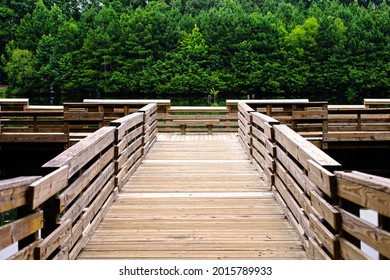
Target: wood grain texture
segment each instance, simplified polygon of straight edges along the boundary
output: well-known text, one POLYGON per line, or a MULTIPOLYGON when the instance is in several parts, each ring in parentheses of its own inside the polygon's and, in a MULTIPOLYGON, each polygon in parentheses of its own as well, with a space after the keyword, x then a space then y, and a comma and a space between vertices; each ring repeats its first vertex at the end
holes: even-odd
POLYGON ((298 236, 287 219, 282 208, 276 201, 268 186, 246 156, 239 143, 236 135, 223 134, 203 135, 158 134, 158 139, 144 160, 122 189, 116 200, 87 244, 79 255, 77 259, 306 259, 307 255, 298 236))

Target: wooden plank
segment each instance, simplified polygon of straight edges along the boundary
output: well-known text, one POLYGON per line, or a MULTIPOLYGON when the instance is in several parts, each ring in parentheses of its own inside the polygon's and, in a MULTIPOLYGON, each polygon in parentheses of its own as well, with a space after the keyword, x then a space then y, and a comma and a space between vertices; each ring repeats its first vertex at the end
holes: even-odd
POLYGON ((107 199, 111 194, 115 188, 115 184, 114 179, 110 179, 105 185, 97 198, 93 200, 92 204, 91 204, 81 217, 83 228, 86 229, 90 223, 94 218, 100 210, 107 199))
POLYGON ((136 126, 142 123, 143 123, 143 113, 139 112, 131 114, 111 122, 110 124, 117 127, 118 132, 117 133, 117 137, 116 141, 118 141, 122 139, 125 135, 127 131, 136 126))
POLYGON ((119 156, 128 145, 131 142, 138 137, 142 136, 143 131, 143 127, 141 126, 127 133, 116 146, 117 146, 116 156, 119 156))
POLYGON ((68 165, 61 167, 38 180, 33 183, 29 186, 28 193, 28 203, 31 210, 39 207, 42 203, 62 190, 68 185, 68 174, 69 170, 68 165))
POLYGON ((64 112, 64 121, 75 121, 79 122, 90 121, 103 121, 104 112, 82 112, 76 111, 78 112, 64 112))
POLYGON ((338 196, 348 200, 366 208, 373 210, 385 216, 390 217, 390 193, 382 192, 370 187, 370 186, 358 184, 341 178, 337 178, 337 192, 338 196))
POLYGON ((280 163, 276 163, 276 172, 286 187, 290 192, 291 193, 293 198, 298 202, 300 207, 304 210, 306 215, 311 214, 315 214, 321 220, 323 216, 313 207, 312 207, 310 199, 306 196, 304 191, 289 174, 287 170, 283 168, 283 167, 280 163))
POLYGON ((311 191, 310 194, 311 205, 315 208, 318 212, 329 224, 335 231, 335 232, 339 232, 341 229, 341 216, 338 210, 333 206, 329 203, 315 191, 311 191))
POLYGON ((308 166, 307 171, 309 179, 316 184, 316 186, 320 189, 331 198, 335 198, 336 192, 336 188, 337 184, 335 175, 331 172, 330 172, 314 161, 310 159, 308 161, 308 166))
POLYGON ((139 112, 142 112, 144 115, 144 122, 146 122, 156 111, 157 113, 157 103, 150 103, 139 109, 139 112))
POLYGON ((317 186, 310 180, 300 167, 296 165, 296 164, 280 147, 276 147, 277 155, 277 159, 286 169, 298 183, 301 188, 305 190, 306 193, 310 193, 313 190, 317 190, 317 186))
POLYGON ((50 161, 43 165, 43 168, 58 168, 68 164, 69 168, 69 177, 73 176, 77 172, 86 164, 97 155, 110 145, 112 145, 115 139, 115 127, 102 127, 96 132, 91 134, 50 161))
POLYGON ((156 103, 159 105, 170 106, 171 103, 169 99, 83 99, 83 103, 91 103, 105 105, 135 105, 138 107, 141 105, 146 105, 150 103, 156 103))
POLYGON ((318 260, 331 260, 331 259, 321 246, 313 239, 315 238, 309 238, 309 248, 308 252, 311 258, 311 259, 318 260))
POLYGON ((262 142, 265 147, 268 151, 268 152, 271 156, 276 157, 276 149, 275 145, 271 142, 267 135, 261 131, 257 128, 256 127, 252 127, 252 135, 254 136, 262 142))
POLYGON ((324 226, 321 222, 315 215, 309 213, 310 227, 318 238, 319 238, 323 245, 327 248, 331 255, 333 259, 339 259, 340 254, 339 243, 337 237, 324 226))
POLYGON ((251 132, 251 128, 250 124, 246 121, 245 117, 240 114, 238 116, 239 126, 241 122, 241 124, 242 130, 248 134, 252 133, 251 132))
POLYGON ((88 228, 85 229, 83 234, 81 238, 75 245, 69 253, 69 259, 73 260, 76 259, 80 252, 85 246, 90 239, 92 234, 93 234, 100 223, 104 217, 107 213, 110 207, 113 203, 116 196, 116 194, 114 191, 106 201, 105 203, 93 220, 88 228))
POLYGON ((274 170, 275 166, 275 162, 274 158, 270 155, 264 146, 254 138, 253 137, 252 146, 252 147, 256 149, 261 155, 262 158, 267 165, 271 170, 274 170))
POLYGON ((388 178, 383 177, 370 174, 363 173, 358 171, 337 171, 335 173, 337 177, 338 178, 346 180, 358 185, 362 185, 368 188, 382 192, 390 194, 390 179, 388 178))
POLYGON ((142 149, 140 148, 131 155, 121 167, 116 177, 117 179, 117 185, 121 188, 138 166, 141 162, 143 158, 142 155, 142 149))
POLYGON ((35 213, 7 224, 0 227, 0 250, 11 245, 16 242, 17 242, 26 237, 37 232, 37 231, 43 227, 43 211, 39 211, 35 213))
POLYGON ((310 159, 316 162, 323 167, 327 169, 336 170, 341 168, 340 164, 321 150, 285 125, 277 125, 273 126, 275 133, 275 140, 283 147, 307 170, 308 168, 308 160, 310 159))
POLYGON ((308 110, 304 111, 293 111, 292 114, 292 119, 297 121, 304 120, 327 120, 328 118, 328 111, 326 110, 308 110))
POLYGON ((32 243, 28 245, 22 249, 10 256, 7 260, 34 260, 34 250, 41 240, 37 240, 32 243))
POLYGON ((53 260, 69 260, 69 247, 63 247, 65 248, 61 248, 59 252, 51 259, 53 260))
POLYGON ((86 191, 82 193, 82 194, 70 208, 66 210, 59 220, 59 223, 61 223, 68 219, 72 219, 72 222, 76 221, 81 213, 83 212, 84 208, 89 205, 96 195, 100 191, 115 172, 115 167, 113 162, 107 166, 95 180, 90 185, 86 191))
POLYGON ((365 253, 346 239, 342 237, 339 237, 341 258, 345 260, 370 260, 371 258, 365 253))
POLYGON ((390 104, 390 99, 386 99, 372 98, 365 98, 364 101, 364 106, 368 108, 369 107, 371 106, 369 105, 377 105, 390 104))
POLYGON ((26 176, 24 177, 20 177, 9 179, 4 180, 0 180, 0 213, 19 207, 27 203, 27 199, 26 199, 28 187, 30 184, 36 181, 42 177, 38 176, 26 176))
POLYGON ((351 132, 343 131, 334 132, 330 131, 332 132, 324 133, 324 141, 329 142, 335 142, 356 141, 354 142, 361 141, 365 141, 369 142, 374 141, 390 141, 390 132, 386 131, 355 131, 351 132))
POLYGON ((27 98, 2 98, 0 99, 0 103, 1 105, 10 104, 17 104, 28 105, 29 103, 29 99, 27 98))
POLYGON ((66 220, 54 231, 37 245, 34 251, 35 259, 39 260, 43 260, 48 258, 53 252, 61 246, 63 245, 68 246, 63 243, 66 239, 71 233, 72 225, 71 220, 66 220))
POLYGON ((227 108, 222 106, 171 106, 169 110, 171 112, 169 113, 178 112, 188 112, 205 113, 224 112, 228 113, 229 112, 227 108))
MULTIPOLYGON (((150 151, 146 158, 122 188, 115 202, 94 233, 90 227, 84 230, 84 235, 92 237, 84 248, 81 241, 71 251, 71 258, 76 257, 79 251, 78 259, 89 259, 100 258, 109 259, 125 257, 131 259, 145 257, 154 259, 187 257, 208 258, 215 256, 232 259, 253 257, 257 259, 267 257, 272 259, 303 258, 307 257, 299 238, 287 220, 283 210, 273 198, 267 186, 239 145, 239 137, 224 138, 226 134, 218 135, 192 134, 187 135, 173 134, 168 137, 159 135, 158 140, 150 151)), ((125 179, 132 170, 131 170, 120 175, 125 179)))
POLYGON ((289 191, 285 186, 282 180, 277 176, 275 178, 275 186, 281 196, 284 200, 288 207, 288 208, 294 216, 298 223, 302 225, 303 226, 301 222, 303 215, 304 217, 304 213, 303 211, 299 205, 289 193, 289 191))
POLYGON ((131 155, 133 154, 141 147, 143 139, 142 138, 138 138, 127 147, 121 154, 117 160, 117 169, 119 170, 123 168, 123 166, 131 155))
MULTIPOLYGON (((298 234, 298 236, 302 244, 306 251, 308 251, 309 247, 309 243, 307 239, 308 234, 305 232, 305 228, 308 228, 308 226, 304 226, 300 224, 300 223, 294 216, 289 209, 286 203, 283 199, 280 194, 275 188, 275 186, 272 187, 276 201, 285 209, 287 218, 295 230, 298 234)), ((306 224, 308 225, 308 221, 306 224)))
POLYGON ((266 130, 266 125, 271 126, 275 125, 279 125, 280 123, 279 121, 271 117, 261 113, 256 112, 252 112, 254 113, 251 113, 253 119, 253 123, 259 126, 265 130, 266 130))
POLYGON ((67 143, 68 141, 68 135, 63 133, 54 133, 34 132, 30 132, 28 133, 24 132, 22 133, 4 133, 0 134, 0 143, 24 142, 29 143, 43 143, 47 142, 54 143, 67 143))
POLYGON ((348 212, 343 209, 339 208, 342 218, 342 229, 373 248, 379 252, 385 257, 390 258, 390 232, 380 229, 376 227, 370 223, 363 220, 348 212))
POLYGON ((107 165, 111 161, 114 159, 114 146, 107 151, 86 170, 67 188, 58 196, 58 210, 61 214, 73 201, 93 180, 107 165))
POLYGON ((238 111, 239 109, 238 116, 241 115, 242 115, 246 121, 246 123, 252 123, 251 112, 254 112, 254 110, 249 106, 243 102, 239 102, 238 105, 238 111))

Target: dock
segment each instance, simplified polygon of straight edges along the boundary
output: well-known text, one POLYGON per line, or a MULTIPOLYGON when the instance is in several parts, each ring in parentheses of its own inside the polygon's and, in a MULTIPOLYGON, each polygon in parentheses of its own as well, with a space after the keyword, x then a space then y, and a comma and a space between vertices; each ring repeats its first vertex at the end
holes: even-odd
MULTIPOLYGON (((228 100, 223 107, 171 107, 169 100, 104 100, 87 100, 77 103, 67 103, 62 107, 33 108, 26 100, 2 100, 0 143, 2 150, 10 145, 23 147, 38 143, 39 149, 53 141, 63 146, 63 151, 46 161, 36 174, 0 180, 0 214, 12 212, 16 217, 0 226, 0 250, 17 244, 17 251, 6 258, 11 260, 106 259, 304 259, 345 260, 390 259, 390 178, 348 169, 325 152, 329 150, 369 148, 385 151, 390 145, 390 110, 386 107, 378 108, 380 100, 367 100, 368 106, 328 106, 327 102, 313 102, 301 100, 228 100), (361 213, 368 210, 375 213, 374 221, 368 221, 361 213), (376 257, 369 255, 363 247, 364 242, 376 252, 376 257)), ((18 170, 7 170, 7 165, 2 165, 7 175, 18 170)))
POLYGON ((296 233, 288 221, 283 209, 276 201, 270 189, 252 164, 240 145, 236 134, 191 134, 185 135, 168 133, 159 135, 156 142, 143 162, 122 189, 112 206, 91 239, 79 255, 78 259, 245 259, 306 259, 307 255, 296 233))

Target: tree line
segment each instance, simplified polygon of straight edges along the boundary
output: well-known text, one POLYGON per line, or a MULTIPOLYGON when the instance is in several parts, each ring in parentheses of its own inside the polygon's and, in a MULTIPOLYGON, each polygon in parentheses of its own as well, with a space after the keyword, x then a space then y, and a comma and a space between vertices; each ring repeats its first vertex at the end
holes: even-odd
POLYGON ((0 82, 8 84, 8 94, 20 96, 26 93, 41 94, 58 91, 63 95, 74 93, 98 93, 103 96, 122 95, 127 98, 134 96, 160 96, 203 95, 217 92, 238 98, 255 94, 257 98, 309 98, 313 100, 327 100, 332 103, 360 103, 363 97, 389 97, 390 90, 390 9, 388 0, 332 0, 160 0, 124 0, 120 1, 74 0, 69 1, 47 0, 2 1, 0 3, 0 82))

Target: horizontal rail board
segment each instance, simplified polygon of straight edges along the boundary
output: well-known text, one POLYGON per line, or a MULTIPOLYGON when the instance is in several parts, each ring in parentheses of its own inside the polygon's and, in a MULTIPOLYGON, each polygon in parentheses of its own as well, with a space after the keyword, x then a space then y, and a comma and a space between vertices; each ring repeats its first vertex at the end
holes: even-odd
POLYGON ((339 237, 340 249, 340 254, 343 259, 348 260, 367 260, 371 259, 370 257, 361 250, 346 239, 341 237, 339 237))
POLYGON ((229 112, 227 108, 226 107, 222 107, 204 106, 171 106, 169 110, 170 113, 187 112, 206 113, 220 112, 224 112, 228 113, 229 112))
POLYGON ((22 206, 27 203, 27 193, 29 185, 41 178, 41 176, 25 176, 23 177, 19 177, 11 179, 0 180, 0 213, 22 206))
POLYGON ((43 211, 39 211, 35 213, 7 224, 0 227, 0 250, 13 244, 30 235, 35 233, 43 227, 43 211))
POLYGON ((318 163, 320 165, 326 168, 330 168, 334 170, 342 168, 340 164, 324 152, 308 141, 301 136, 297 134, 291 129, 284 125, 274 125, 275 136, 275 140, 279 143, 298 161, 308 170, 308 160, 311 159, 318 163))
POLYGON ((25 133, 4 133, 0 134, 0 143, 26 142, 27 143, 39 143, 43 142, 43 143, 47 142, 56 143, 67 143, 68 141, 68 135, 63 133, 54 133, 50 132, 46 133, 42 132, 27 132, 25 133))
POLYGON ((89 135, 78 143, 45 164, 44 163, 43 168, 58 168, 68 164, 69 168, 69 177, 73 176, 76 172, 97 155, 104 149, 110 145, 112 145, 115 139, 115 127, 104 127, 93 133, 89 135))
POLYGON ((114 174, 115 170, 114 163, 110 163, 101 173, 81 195, 75 202, 63 215, 60 219, 59 224, 68 219, 72 219, 72 222, 76 221, 77 219, 84 210, 84 208, 88 206, 110 178, 114 174))
POLYGON ((67 206, 68 207, 74 200, 88 185, 105 167, 108 163, 112 161, 114 157, 114 146, 107 151, 95 162, 86 170, 71 184, 58 196, 58 210, 61 214, 67 206))
POLYGON ((61 246, 66 246, 69 244, 63 244, 64 240, 71 234, 72 225, 71 220, 66 220, 55 230, 52 233, 36 246, 34 254, 35 255, 35 259, 42 260, 46 259, 56 250, 61 246))
MULTIPOLYGON (((373 177, 367 179, 367 181, 356 182, 357 180, 352 181, 351 179, 348 180, 347 178, 353 178, 353 174, 349 174, 345 172, 338 172, 337 175, 337 193, 340 197, 348 200, 366 208, 373 210, 385 216, 390 217, 390 185, 386 185, 374 187, 373 188, 372 183, 376 183, 373 177)), ((387 180, 389 179, 383 178, 381 180, 387 180)))
POLYGON ((30 201, 28 203, 31 210, 35 209, 48 199, 56 194, 60 191, 64 189, 68 184, 68 174, 69 170, 68 166, 63 166, 53 172, 31 184, 29 188, 29 197, 30 201))
POLYGON ((388 258, 390 258, 390 233, 384 230, 378 228, 371 224, 348 212, 343 209, 339 209, 342 217, 342 228, 347 232, 376 250, 388 258))
POLYGON ((34 253, 36 246, 38 246, 41 241, 42 240, 37 240, 33 242, 7 258, 7 260, 34 260, 34 253))
POLYGON ((134 113, 130 115, 129 115, 111 122, 111 125, 116 126, 118 130, 117 141, 123 138, 127 131, 132 128, 142 123, 143 121, 144 114, 142 113, 134 113))

